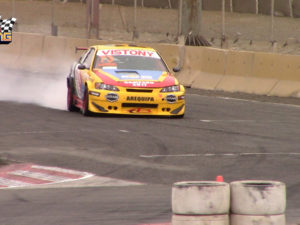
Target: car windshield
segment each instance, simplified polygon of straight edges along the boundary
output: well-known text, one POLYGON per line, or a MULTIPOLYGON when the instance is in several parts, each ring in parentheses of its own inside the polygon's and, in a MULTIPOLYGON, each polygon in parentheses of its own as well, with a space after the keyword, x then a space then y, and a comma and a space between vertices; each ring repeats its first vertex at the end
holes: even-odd
POLYGON ((92 67, 96 69, 100 69, 133 70, 145 70, 164 71, 168 71, 168 70, 165 64, 157 53, 152 51, 132 50, 99 50, 94 61, 94 66, 92 67))

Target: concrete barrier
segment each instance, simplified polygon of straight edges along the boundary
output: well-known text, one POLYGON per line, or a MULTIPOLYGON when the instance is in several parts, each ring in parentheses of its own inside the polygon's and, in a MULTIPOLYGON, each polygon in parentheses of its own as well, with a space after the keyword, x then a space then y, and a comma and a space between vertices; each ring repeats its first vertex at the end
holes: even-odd
POLYGON ((298 55, 292 55, 284 54, 286 55, 280 54, 275 54, 274 61, 274 65, 275 63, 277 69, 279 70, 280 74, 278 74, 276 78, 280 80, 287 80, 296 81, 300 81, 300 63, 299 65, 300 60, 300 56, 298 55))
POLYGON ((20 37, 23 36, 19 33, 13 33, 12 37, 12 41, 10 44, 6 45, 0 45, 0 49, 1 65, 6 68, 10 68, 10 69, 15 67, 15 64, 21 52, 21 42, 22 38, 20 37))
MULTIPOLYGON (((198 59, 197 65, 194 65, 198 67, 201 72, 199 74, 195 79, 192 85, 190 86, 193 88, 197 88, 209 90, 215 90, 221 80, 222 80, 226 70, 226 58, 227 52, 224 50, 217 49, 213 48, 208 48, 204 47, 206 48, 201 48, 201 63, 198 59)), ((190 69, 193 70, 193 67, 190 69)))
POLYGON ((69 61, 74 61, 79 59, 79 58, 82 54, 82 52, 80 51, 75 52, 75 48, 78 47, 88 47, 88 41, 87 39, 73 38, 66 38, 65 52, 64 54, 65 58, 69 61))
POLYGON ((284 80, 280 80, 268 94, 269 95, 273 96, 292 97, 296 97, 300 98, 300 82, 298 81, 292 81, 284 80))
POLYGON ((206 74, 212 74, 225 75, 226 67, 227 51, 225 50, 213 48, 209 48, 205 47, 202 50, 202 54, 201 71, 206 74))
POLYGON ((277 80, 270 78, 266 79, 254 77, 253 71, 253 67, 255 55, 254 52, 239 51, 228 51, 226 55, 226 67, 225 74, 218 84, 215 89, 224 91, 233 92, 244 92, 254 94, 266 95, 270 92, 277 82, 277 80))
POLYGON ((253 72, 252 73, 254 58, 255 55, 254 52, 240 51, 228 51, 226 55, 226 66, 225 75, 249 77, 252 76, 253 72))
POLYGON ((88 46, 99 45, 114 44, 124 44, 129 43, 131 42, 121 41, 105 40, 89 39, 88 40, 88 46))
MULTIPOLYGON (((233 92, 240 92, 289 97, 287 96, 300 97, 300 56, 255 52, 224 50, 207 47, 182 46, 169 44, 135 43, 137 45, 153 47, 159 51, 171 70, 181 63, 183 69, 176 75, 180 82, 186 86, 209 90, 219 90, 233 92)), ((37 34, 21 33, 13 32, 13 42, 8 45, 0 45, 1 66, 5 67, 37 72, 45 72, 68 69, 73 62, 79 58, 82 52, 75 53, 75 46, 86 47, 98 44, 122 44, 127 42, 119 41, 84 39, 46 36, 37 34)))
POLYGON ((43 49, 43 53, 41 62, 41 66, 39 68, 41 72, 51 72, 55 71, 56 72, 63 71, 65 66, 64 64, 67 63, 65 59, 65 54, 66 38, 63 37, 45 36, 44 41, 43 49))
POLYGON ((172 71, 173 68, 177 66, 179 59, 178 60, 179 52, 179 47, 178 45, 170 44, 161 44, 145 43, 141 43, 142 46, 146 46, 151 47, 155 49, 160 53, 162 57, 166 62, 170 70, 172 71))
POLYGON ((279 56, 276 54, 267 53, 263 53, 259 52, 260 53, 255 53, 255 55, 253 65, 253 75, 254 77, 263 78, 270 78, 281 79, 283 76, 282 71, 283 73, 282 65, 278 60, 279 56))
POLYGON ((15 68, 21 70, 31 71, 35 72, 40 71, 40 65, 41 59, 43 55, 44 40, 45 36, 43 35, 37 34, 21 33, 21 48, 20 55, 17 60, 16 63, 15 68))
POLYGON ((203 48, 197 47, 183 46, 178 50, 183 52, 180 53, 183 59, 183 63, 181 71, 177 74, 176 75, 180 83, 181 83, 186 86, 192 86, 196 78, 198 78, 199 74, 201 73, 202 57, 202 52, 203 48))
POLYGON ((216 88, 221 81, 224 77, 223 75, 214 74, 210 74, 204 73, 201 71, 194 73, 195 77, 195 78, 192 85, 190 86, 193 88, 195 88, 207 90, 216 90, 216 88))
POLYGON ((277 79, 265 78, 266 79, 253 77, 231 76, 223 76, 222 80, 219 83, 215 89, 216 90, 218 90, 230 92, 234 93, 235 92, 242 92, 252 94, 264 95, 268 95, 277 83, 278 81, 277 79))

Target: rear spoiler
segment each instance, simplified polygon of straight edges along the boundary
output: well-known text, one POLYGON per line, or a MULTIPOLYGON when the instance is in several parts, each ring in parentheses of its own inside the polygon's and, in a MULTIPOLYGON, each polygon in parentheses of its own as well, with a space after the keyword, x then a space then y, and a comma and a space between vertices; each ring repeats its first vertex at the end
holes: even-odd
POLYGON ((84 47, 75 47, 75 53, 77 53, 79 51, 85 51, 89 49, 90 48, 84 47))

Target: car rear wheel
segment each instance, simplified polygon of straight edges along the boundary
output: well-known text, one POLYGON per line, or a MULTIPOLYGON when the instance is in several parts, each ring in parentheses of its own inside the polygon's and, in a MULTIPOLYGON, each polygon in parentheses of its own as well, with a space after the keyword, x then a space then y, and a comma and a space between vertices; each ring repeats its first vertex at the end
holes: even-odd
POLYGON ((68 85, 67 100, 67 107, 68 111, 72 112, 77 110, 77 109, 74 105, 73 94, 74 96, 74 91, 73 86, 71 80, 68 79, 68 85))
POLYGON ((86 85, 84 96, 82 107, 81 111, 84 116, 91 116, 91 112, 89 110, 89 99, 88 88, 86 85))

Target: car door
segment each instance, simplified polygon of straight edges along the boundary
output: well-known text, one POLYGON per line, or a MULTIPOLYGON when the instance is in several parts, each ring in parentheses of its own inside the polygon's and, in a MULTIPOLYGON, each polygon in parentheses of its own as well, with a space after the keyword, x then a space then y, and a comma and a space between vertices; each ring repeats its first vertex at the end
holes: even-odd
POLYGON ((75 79, 75 85, 77 95, 80 99, 84 99, 85 84, 89 76, 89 71, 91 67, 93 61, 95 50, 94 48, 90 48, 87 53, 80 59, 78 63, 75 67, 74 73, 75 79), (87 68, 85 69, 81 69, 81 71, 78 67, 79 65, 83 65, 87 68))

